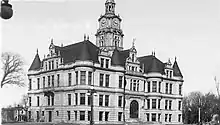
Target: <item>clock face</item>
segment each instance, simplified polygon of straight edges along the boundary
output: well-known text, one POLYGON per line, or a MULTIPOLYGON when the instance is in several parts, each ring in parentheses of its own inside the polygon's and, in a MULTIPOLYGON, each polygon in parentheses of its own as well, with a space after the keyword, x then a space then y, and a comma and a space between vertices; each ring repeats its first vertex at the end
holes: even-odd
POLYGON ((107 24, 106 18, 105 20, 104 18, 101 22, 101 27, 105 27, 107 24))
POLYGON ((119 22, 118 19, 114 19, 113 22, 113 26, 118 27, 119 26, 119 22))

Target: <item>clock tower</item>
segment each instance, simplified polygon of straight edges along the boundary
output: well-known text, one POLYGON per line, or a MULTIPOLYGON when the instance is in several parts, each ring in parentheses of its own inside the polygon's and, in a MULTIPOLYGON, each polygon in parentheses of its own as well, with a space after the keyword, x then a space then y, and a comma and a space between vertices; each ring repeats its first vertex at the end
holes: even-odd
POLYGON ((99 23, 99 27, 96 34, 96 45, 101 49, 105 49, 109 51, 113 51, 116 48, 120 50, 123 50, 123 37, 124 35, 120 25, 122 20, 121 20, 120 16, 115 14, 115 4, 114 0, 107 0, 105 4, 105 14, 100 16, 99 20, 98 18, 99 23))

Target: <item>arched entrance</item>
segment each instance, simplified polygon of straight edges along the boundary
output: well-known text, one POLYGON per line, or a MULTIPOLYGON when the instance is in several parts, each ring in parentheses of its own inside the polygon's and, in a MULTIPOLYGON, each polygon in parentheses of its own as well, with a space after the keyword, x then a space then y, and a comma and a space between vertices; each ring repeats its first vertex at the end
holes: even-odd
POLYGON ((138 118, 139 110, 138 111, 139 107, 138 102, 135 100, 133 100, 130 104, 130 118, 138 118))

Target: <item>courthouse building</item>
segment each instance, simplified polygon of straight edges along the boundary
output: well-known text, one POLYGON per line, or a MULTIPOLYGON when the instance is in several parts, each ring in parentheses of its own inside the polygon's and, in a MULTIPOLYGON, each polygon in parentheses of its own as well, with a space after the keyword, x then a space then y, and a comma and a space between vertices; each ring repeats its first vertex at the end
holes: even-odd
POLYGON ((63 122, 89 124, 91 119, 96 124, 121 124, 134 121, 159 124, 182 124, 182 92, 183 78, 176 59, 172 64, 171 61, 163 62, 156 57, 154 52, 150 55, 138 57, 134 43, 128 50, 123 48, 124 41, 123 40, 124 35, 121 26, 121 17, 115 14, 115 0, 107 0, 105 3, 105 14, 100 16, 98 20, 99 24, 96 34, 96 44, 90 41, 88 37, 84 37, 83 41, 65 46, 58 46, 51 39, 48 53, 41 61, 38 51, 28 71, 29 87, 28 95, 29 99, 28 117, 30 121, 53 122, 63 122))

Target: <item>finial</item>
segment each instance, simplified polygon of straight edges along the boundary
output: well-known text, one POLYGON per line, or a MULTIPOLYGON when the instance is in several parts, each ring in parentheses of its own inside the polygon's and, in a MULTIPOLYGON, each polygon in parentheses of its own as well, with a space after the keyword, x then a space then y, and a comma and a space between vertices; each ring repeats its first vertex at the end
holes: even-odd
POLYGON ((37 52, 38 55, 38 47, 36 52, 37 52))
POLYGON ((53 44, 53 37, 51 40, 51 44, 53 44))
POLYGON ((44 55, 44 60, 45 58, 45 53, 44 55))
POLYGON ((175 55, 175 63, 177 59, 177 58, 175 55))
POLYGON ((63 47, 63 43, 61 43, 61 47, 63 47))
POLYGON ((86 39, 86 34, 84 34, 84 42, 86 39))
POLYGON ((87 40, 89 40, 89 34, 87 37, 87 40))
POLYGON ((134 49, 135 45, 136 38, 133 38, 132 46, 134 49))
POLYGON ((168 62, 170 65, 171 63, 171 61, 169 57, 168 62))

